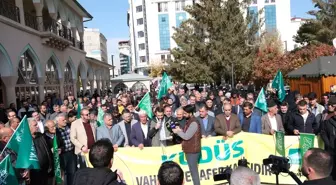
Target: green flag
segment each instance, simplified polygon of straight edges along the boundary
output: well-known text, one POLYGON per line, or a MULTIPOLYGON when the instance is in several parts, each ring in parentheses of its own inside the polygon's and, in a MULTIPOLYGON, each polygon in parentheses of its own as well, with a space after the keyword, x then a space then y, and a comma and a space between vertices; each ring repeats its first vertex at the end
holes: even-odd
POLYGON ((284 132, 280 131, 276 131, 275 133, 276 141, 276 152, 278 152, 281 156, 285 157, 285 149, 284 136, 284 132))
POLYGON ((266 98, 264 90, 264 88, 262 88, 260 92, 259 93, 259 94, 255 103, 255 107, 263 111, 264 112, 268 112, 266 98))
POLYGON ((0 166, 0 184, 3 185, 19 185, 16 175, 11 162, 10 155, 8 155, 1 161, 0 166))
POLYGON ((301 165, 302 163, 303 157, 307 150, 309 150, 309 149, 314 147, 314 142, 315 136, 314 134, 300 133, 300 140, 299 145, 300 149, 301 161, 301 165))
POLYGON ((21 121, 19 125, 14 133, 8 142, 6 147, 16 152, 18 154, 15 168, 30 169, 40 169, 39 162, 37 157, 36 150, 34 146, 28 122, 26 115, 21 121))
POLYGON ((138 107, 146 112, 149 118, 152 118, 153 116, 152 108, 151 104, 150 95, 149 97, 149 92, 147 92, 141 100, 138 105, 138 107))
POLYGON ((272 82, 272 88, 276 89, 277 91, 278 99, 282 102, 285 98, 286 94, 284 84, 283 76, 281 71, 279 70, 276 75, 273 81, 272 82))
POLYGON ((76 117, 77 119, 81 118, 81 110, 82 108, 78 97, 77 102, 77 116, 76 117))
POLYGON ((54 165, 54 169, 56 184, 61 184, 62 182, 61 171, 60 166, 60 162, 58 150, 57 137, 55 133, 53 140, 53 153, 54 165))
POLYGON ((158 99, 160 99, 168 93, 168 89, 172 86, 173 86, 173 85, 168 76, 166 73, 167 72, 164 72, 162 78, 161 82, 160 83, 160 87, 158 93, 158 99))
POLYGON ((97 125, 99 128, 103 123, 104 125, 104 118, 103 120, 104 114, 104 112, 100 106, 98 109, 97 125))

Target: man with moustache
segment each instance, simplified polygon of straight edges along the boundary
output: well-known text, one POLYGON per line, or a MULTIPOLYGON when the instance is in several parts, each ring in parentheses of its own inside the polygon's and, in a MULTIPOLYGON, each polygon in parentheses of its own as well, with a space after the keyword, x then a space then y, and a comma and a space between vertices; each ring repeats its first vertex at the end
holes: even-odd
POLYGON ((241 130, 241 125, 238 117, 236 114, 232 113, 232 105, 228 103, 225 103, 223 107, 224 113, 218 115, 215 120, 215 131, 218 135, 222 135, 223 137, 223 139, 227 139, 228 137, 232 137, 236 134, 238 134, 241 130))

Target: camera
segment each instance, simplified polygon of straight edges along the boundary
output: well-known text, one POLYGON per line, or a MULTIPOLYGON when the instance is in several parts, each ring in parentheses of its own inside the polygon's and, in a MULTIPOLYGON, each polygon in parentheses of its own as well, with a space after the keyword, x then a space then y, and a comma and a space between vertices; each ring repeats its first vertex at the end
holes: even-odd
POLYGON ((290 166, 289 161, 290 160, 284 157, 282 157, 271 155, 268 158, 264 159, 263 160, 263 164, 266 165, 271 165, 271 169, 272 173, 277 174, 284 172, 282 173, 288 173, 290 166))
MULTIPOLYGON (((232 169, 231 167, 226 167, 222 173, 218 174, 213 176, 215 182, 216 181, 220 181, 225 180, 229 181, 233 170, 232 169)), ((244 167, 248 167, 248 162, 245 158, 241 158, 243 159, 238 160, 238 166, 244 167)))

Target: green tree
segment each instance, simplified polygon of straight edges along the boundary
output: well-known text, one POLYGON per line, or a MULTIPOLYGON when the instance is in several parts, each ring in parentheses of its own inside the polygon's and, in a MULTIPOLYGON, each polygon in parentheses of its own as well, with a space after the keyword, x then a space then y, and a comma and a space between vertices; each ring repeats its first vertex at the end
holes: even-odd
POLYGON ((180 80, 187 82, 210 83, 219 82, 226 76, 231 75, 231 66, 234 65, 235 75, 241 78, 246 77, 250 74, 252 68, 253 58, 257 47, 246 44, 255 42, 257 36, 261 26, 260 12, 250 12, 248 8, 251 0, 201 0, 193 6, 189 6, 185 9, 188 13, 192 17, 181 24, 180 28, 176 28, 173 38, 178 46, 171 51, 172 55, 174 56, 174 60, 170 62, 169 74, 180 80))
POLYGON ((300 27, 298 31, 296 36, 294 36, 294 40, 298 43, 303 44, 315 44, 322 43, 331 45, 333 40, 336 36, 336 1, 314 0, 312 1, 315 3, 315 7, 318 10, 312 10, 307 13, 311 15, 315 18, 309 20, 300 27))

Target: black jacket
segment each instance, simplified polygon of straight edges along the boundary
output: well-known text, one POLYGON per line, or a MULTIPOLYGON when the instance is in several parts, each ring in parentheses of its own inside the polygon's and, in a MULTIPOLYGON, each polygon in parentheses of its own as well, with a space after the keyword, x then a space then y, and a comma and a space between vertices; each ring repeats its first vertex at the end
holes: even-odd
POLYGON ((332 180, 332 177, 328 177, 326 178, 315 180, 309 180, 305 181, 302 185, 335 185, 336 183, 336 182, 332 180))
POLYGON ((325 146, 325 150, 335 155, 336 143, 336 116, 333 116, 328 120, 321 124, 323 125, 321 131, 321 138, 323 139, 325 146))
POLYGON ((36 137, 33 140, 34 145, 36 149, 36 151, 40 166, 40 170, 45 172, 45 170, 48 174, 53 175, 53 156, 52 152, 47 143, 44 136, 40 133, 37 133, 36 137))
POLYGON ((107 168, 85 168, 77 171, 74 176, 74 181, 73 185, 123 185, 125 184, 117 181, 117 177, 118 177, 116 173, 107 168))
POLYGON ((305 123, 304 122, 303 118, 299 112, 293 112, 292 115, 290 122, 288 125, 288 127, 289 131, 293 132, 295 129, 299 131, 301 133, 315 133, 317 130, 318 132, 318 126, 315 119, 315 115, 309 112, 307 119, 305 123))
POLYGON ((282 121, 285 131, 286 135, 291 135, 293 134, 293 130, 289 130, 289 125, 291 121, 291 112, 288 111, 287 113, 283 113, 280 111, 279 113, 282 119, 282 121))

